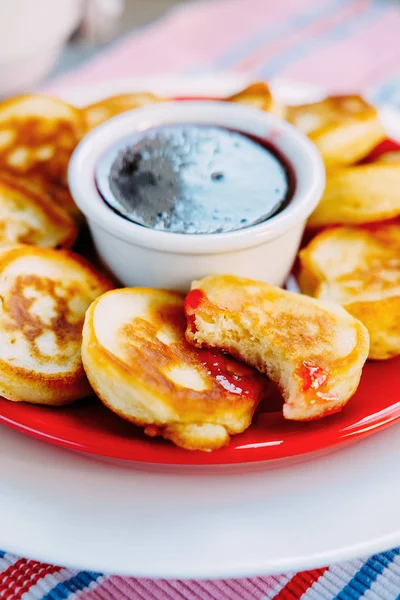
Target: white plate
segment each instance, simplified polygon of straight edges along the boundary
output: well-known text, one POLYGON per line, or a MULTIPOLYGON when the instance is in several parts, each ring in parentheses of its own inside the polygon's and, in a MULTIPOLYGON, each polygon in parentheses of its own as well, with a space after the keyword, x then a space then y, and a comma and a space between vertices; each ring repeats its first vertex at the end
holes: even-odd
MULTIPOLYGON (((153 577, 202 578, 251 576, 319 567, 341 560, 385 550, 400 544, 400 426, 394 426, 388 430, 328 455, 315 457, 305 463, 268 465, 251 472, 233 472, 225 469, 169 470, 134 469, 102 462, 49 446, 2 427, 0 441, 0 547, 17 554, 71 567, 129 575, 153 577)), ((193 93, 189 84, 181 81, 162 82, 164 94, 193 93)), ((229 93, 244 81, 227 81, 225 89, 219 76, 217 87, 201 88, 208 93, 229 93)), ((148 82, 127 82, 117 91, 150 87, 162 91, 148 82)), ((109 87, 92 94, 92 98, 113 92, 116 88, 109 87)), ((392 128, 399 126, 400 119, 394 115, 386 120, 392 128)), ((303 88, 296 87, 297 98, 303 88)))

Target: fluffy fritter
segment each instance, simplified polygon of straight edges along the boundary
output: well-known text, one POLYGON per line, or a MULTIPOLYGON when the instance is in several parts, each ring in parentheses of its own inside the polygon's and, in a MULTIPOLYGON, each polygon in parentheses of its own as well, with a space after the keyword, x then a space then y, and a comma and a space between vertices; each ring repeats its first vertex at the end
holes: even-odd
POLYGON ((36 184, 38 188, 49 194, 57 205, 65 209, 77 219, 81 214, 70 196, 67 184, 67 173, 68 163, 72 152, 85 131, 85 124, 83 116, 80 111, 59 99, 38 95, 23 95, 0 103, 0 169, 36 184))
POLYGON ((51 405, 67 404, 90 394, 91 390, 83 369, 80 352, 84 317, 85 311, 95 298, 111 287, 110 283, 80 257, 68 251, 39 248, 31 246, 15 246, 0 251, 0 394, 9 400, 51 405))
POLYGON ((121 113, 148 105, 162 102, 164 99, 151 93, 134 93, 130 94, 124 94, 112 96, 87 106, 83 109, 83 113, 87 128, 92 129, 100 124, 121 113))
POLYGON ((61 208, 57 206, 45 192, 39 192, 27 183, 22 181, 17 177, 0 171, 0 246, 20 244, 29 244, 48 248, 63 247, 68 248, 72 246, 77 236, 77 228, 72 218, 61 208))
POLYGON ((356 96, 330 96, 319 102, 303 105, 286 107, 286 119, 310 137, 317 146, 327 166, 338 165, 347 165, 356 162, 367 155, 377 144, 385 138, 385 133, 375 108, 367 103, 362 97, 356 96))
POLYGON ((320 202, 308 220, 307 227, 311 229, 317 229, 325 226, 362 224, 391 219, 400 215, 400 164, 375 162, 373 163, 341 168, 333 171, 328 172, 325 191, 320 202))
POLYGON ((351 314, 364 323, 369 332, 371 341, 369 357, 373 359, 386 359, 400 354, 400 225, 385 225, 379 224, 370 229, 342 227, 330 229, 319 234, 313 240, 300 254, 300 265, 299 284, 302 291, 314 297, 339 303, 351 314))
POLYGON ((242 432, 249 426, 256 406, 268 389, 268 381, 256 371, 220 353, 200 351, 189 345, 185 338, 186 321, 183 308, 183 297, 173 292, 140 288, 131 289, 127 288, 109 292, 96 300, 87 311, 83 333, 82 359, 89 381, 103 403, 121 417, 145 428, 145 433, 151 436, 160 435, 186 449, 207 451, 222 447, 228 443, 230 435, 242 432))
POLYGON ((186 337, 194 346, 224 349, 266 374, 279 386, 285 401, 283 412, 285 418, 295 420, 308 420, 322 417, 339 410, 345 405, 358 387, 362 369, 368 354, 369 342, 368 333, 364 326, 338 305, 327 303, 277 288, 268 284, 228 275, 207 277, 192 284, 192 288, 185 300, 185 309, 188 322, 186 337))
POLYGON ((282 118, 284 118, 285 108, 275 100, 268 85, 263 82, 258 82, 253 84, 236 94, 231 96, 226 99, 228 101, 242 104, 268 112, 270 112, 282 118))

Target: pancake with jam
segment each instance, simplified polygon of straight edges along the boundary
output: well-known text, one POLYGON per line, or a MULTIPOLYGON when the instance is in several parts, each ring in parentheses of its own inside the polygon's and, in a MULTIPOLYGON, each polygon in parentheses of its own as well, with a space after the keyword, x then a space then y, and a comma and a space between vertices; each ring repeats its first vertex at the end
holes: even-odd
POLYGON ((20 244, 27 244, 44 247, 61 247, 68 248, 72 246, 77 236, 77 226, 68 213, 54 203, 49 195, 22 181, 17 177, 0 171, 0 246, 20 244))
POLYGON ((83 116, 78 109, 58 99, 40 95, 22 95, 0 103, 0 170, 27 180, 49 195, 57 205, 65 209, 75 218, 79 218, 80 213, 72 199, 67 186, 67 172, 70 155, 86 130, 83 116))
POLYGON ((368 356, 369 338, 366 328, 339 305, 319 301, 260 282, 233 276, 216 275, 207 277, 192 284, 192 288, 185 300, 185 309, 188 321, 186 336, 189 342, 199 348, 223 349, 264 373, 280 388, 284 399, 283 417, 293 420, 309 420, 319 418, 338 411, 344 406, 357 389, 363 366, 368 356))
POLYGON ((327 166, 346 165, 354 163, 365 157, 380 142, 385 138, 385 133, 375 108, 369 104, 361 97, 356 95, 348 96, 343 95, 327 97, 321 101, 310 104, 286 107, 286 119, 310 137, 320 151, 327 166))
POLYGON ((186 449, 209 451, 227 445, 230 435, 242 432, 250 425, 253 414, 260 400, 266 395, 269 383, 267 379, 256 371, 219 352, 197 350, 185 341, 186 321, 183 308, 183 297, 173 292, 139 288, 131 289, 127 288, 109 292, 97 299, 87 311, 83 333, 82 360, 91 385, 104 404, 121 417, 144 428, 145 433, 150 436, 161 436, 186 449))
POLYGON ((15 246, 0 251, 0 394, 9 400, 51 405, 64 405, 91 394, 91 389, 84 372, 81 360, 82 329, 85 311, 95 298, 111 287, 109 282, 99 274, 83 259, 68 251, 39 248, 31 246, 15 246))
POLYGON ((319 234, 300 253, 300 267, 299 284, 302 291, 316 298, 337 302, 367 327, 371 340, 369 358, 374 359, 385 359, 400 355, 400 224, 374 224, 368 228, 342 227, 330 228, 319 234))

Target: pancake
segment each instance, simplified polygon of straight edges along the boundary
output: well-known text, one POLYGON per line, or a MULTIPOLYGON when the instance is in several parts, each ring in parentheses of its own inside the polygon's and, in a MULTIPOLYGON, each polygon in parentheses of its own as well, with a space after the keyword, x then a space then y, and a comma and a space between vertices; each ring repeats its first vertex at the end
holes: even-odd
POLYGON ((165 100, 151 93, 134 93, 132 94, 124 94, 112 96, 87 106, 83 110, 85 120, 88 129, 92 129, 111 118, 121 113, 148 105, 158 103, 165 100))
POLYGON ((192 288, 185 300, 185 308, 188 324, 186 335, 188 341, 197 347, 223 349, 269 376, 272 381, 278 385, 285 401, 282 413, 287 420, 309 420, 322 417, 338 411, 346 404, 357 388, 369 348, 368 332, 362 324, 347 313, 342 307, 283 290, 268 284, 228 275, 207 277, 192 284, 192 288))
POLYGON ((53 248, 58 247, 70 248, 77 238, 77 228, 74 222, 67 212, 57 206, 47 194, 43 192, 39 193, 35 188, 25 183, 15 176, 0 171, 0 246, 22 244, 53 248))
POLYGON ((385 133, 375 108, 367 103, 362 97, 355 95, 351 96, 332 96, 315 103, 303 105, 286 107, 286 119, 306 134, 316 145, 321 153, 325 163, 329 166, 336 165, 348 165, 356 162, 367 155, 375 146, 385 138, 385 133))
POLYGON ((39 248, 31 246, 17 246, 0 250, 0 394, 11 401, 23 401, 57 406, 70 403, 92 393, 82 366, 80 349, 85 311, 94 299, 110 287, 110 283, 93 269, 84 259, 68 251, 39 248))
POLYGON ((66 210, 77 219, 80 214, 69 193, 67 182, 67 170, 70 156, 85 130, 84 118, 79 110, 56 98, 38 95, 23 95, 0 103, 0 169, 36 184, 39 189, 50 195, 55 203, 66 210))
POLYGON ((391 219, 400 215, 400 164, 383 164, 377 162, 349 167, 341 168, 327 174, 326 187, 320 202, 308 220, 307 227, 311 229, 317 229, 325 226, 362 224, 391 219))
POLYGON ((400 165, 400 149, 399 151, 394 151, 386 152, 377 157, 377 159, 373 162, 380 164, 396 164, 400 165))
POLYGON ((83 333, 82 360, 90 383, 103 403, 122 418, 144 428, 146 434, 152 436, 160 435, 185 449, 209 451, 227 445, 230 435, 242 432, 249 426, 258 402, 266 395, 269 384, 267 379, 252 369, 218 352, 199 351, 188 344, 185 338, 186 321, 183 308, 183 297, 173 292, 140 288, 130 289, 113 290, 98 298, 87 311, 83 333))
POLYGON ((270 112, 282 118, 284 117, 284 107, 277 102, 273 97, 269 87, 265 82, 259 82, 251 85, 240 92, 225 99, 230 102, 238 103, 262 110, 266 112, 270 112))
POLYGON ((316 236, 313 240, 300 254, 301 268, 299 278, 299 284, 302 291, 314 297, 339 303, 351 314, 364 323, 369 332, 371 342, 369 356, 373 359, 386 359, 400 354, 400 225, 384 225, 380 224, 368 229, 341 227, 330 229, 316 236))

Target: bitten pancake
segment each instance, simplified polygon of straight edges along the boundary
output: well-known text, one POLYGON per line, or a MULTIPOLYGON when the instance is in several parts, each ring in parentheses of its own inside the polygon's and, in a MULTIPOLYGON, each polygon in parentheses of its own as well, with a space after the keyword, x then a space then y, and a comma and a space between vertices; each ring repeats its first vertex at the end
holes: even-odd
POLYGON ((371 341, 369 357, 375 359, 385 359, 400 354, 400 225, 377 225, 370 230, 345 227, 329 229, 316 236, 313 240, 300 254, 301 267, 299 278, 299 284, 303 292, 324 300, 329 300, 342 304, 349 313, 364 323, 369 332, 371 341))
POLYGON ((111 291, 97 299, 87 311, 83 333, 82 360, 90 383, 104 404, 121 417, 145 428, 145 433, 151 436, 160 435, 182 447, 194 450, 212 450, 227 445, 230 435, 242 432, 250 425, 255 408, 268 389, 268 380, 252 369, 218 352, 200 351, 189 345, 185 339, 186 321, 183 308, 183 299, 178 293, 140 288, 111 291))
POLYGON ((108 281, 100 275, 82 258, 68 251, 39 248, 31 246, 16 246, 0 251, 0 395, 10 400, 52 405, 63 405, 89 395, 91 391, 82 366, 81 350, 82 329, 85 311, 95 298, 111 287, 108 281))
POLYGON ((341 409, 357 389, 363 366, 367 357, 369 345, 368 333, 364 326, 338 305, 322 302, 263 283, 233 276, 208 276, 194 284, 185 301, 185 309, 188 321, 186 337, 194 346, 223 349, 268 375, 280 388, 285 401, 283 412, 285 418, 295 420, 308 420, 325 416, 341 409))
POLYGON ((124 94, 113 96, 87 106, 83 110, 84 116, 88 129, 92 129, 100 124, 121 113, 144 106, 157 103, 164 101, 164 99, 151 93, 134 93, 132 94, 124 94))
POLYGON ((317 146, 324 160, 327 165, 345 165, 354 163, 364 157, 381 141, 385 138, 385 133, 378 117, 376 109, 359 96, 331 96, 319 102, 303 105, 286 107, 286 119, 310 137, 317 146))
POLYGON ((18 178, 0 171, 0 246, 20 244, 29 244, 44 247, 71 247, 76 239, 77 235, 77 228, 74 222, 67 212, 57 206, 45 192, 40 193, 34 188, 25 183, 18 178))
POLYGON ((242 104, 268 112, 270 112, 282 118, 284 117, 285 108, 274 99, 268 85, 262 81, 251 85, 240 92, 226 99, 228 101, 242 104))
POLYGON ((65 209, 76 218, 81 214, 69 194, 67 183, 67 173, 68 163, 72 152, 85 131, 84 118, 79 110, 56 98, 38 95, 24 95, 0 103, 0 169, 28 180, 50 195, 57 205, 65 209))
POLYGON ((326 187, 320 202, 308 220, 307 227, 311 229, 317 229, 325 226, 361 224, 387 220, 400 215, 400 164, 382 164, 377 162, 349 167, 341 168, 327 174, 326 187))

